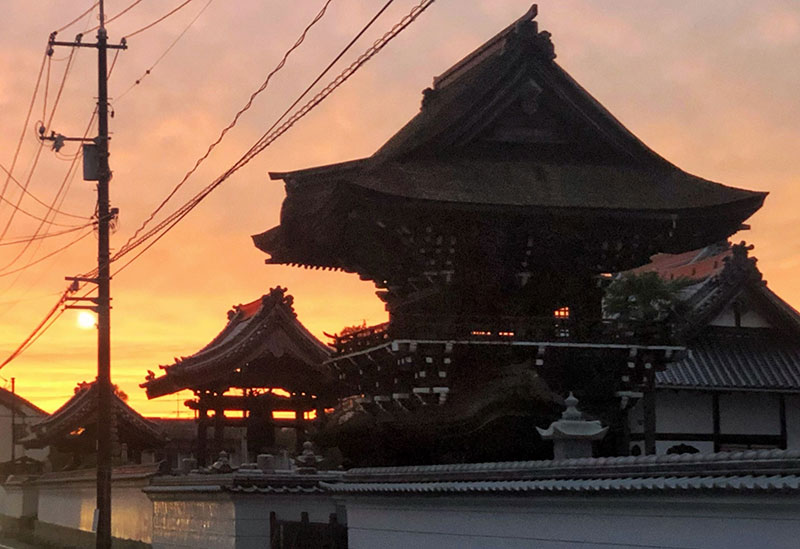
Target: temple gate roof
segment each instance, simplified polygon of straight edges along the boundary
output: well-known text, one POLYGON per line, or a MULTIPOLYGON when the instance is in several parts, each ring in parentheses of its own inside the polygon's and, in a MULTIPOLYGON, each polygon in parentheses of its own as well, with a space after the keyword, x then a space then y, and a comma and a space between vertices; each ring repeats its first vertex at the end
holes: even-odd
MULTIPOLYGON (((371 157, 332 165, 270 175, 286 182, 287 192, 279 226, 253 238, 257 247, 274 256, 270 262, 348 267, 312 256, 304 237, 302 251, 294 238, 303 232, 330 232, 325 216, 344 211, 342 203, 359 196, 369 202, 412 201, 416 207, 458 208, 462 211, 494 210, 571 217, 670 219, 678 226, 692 225, 686 234, 711 224, 703 245, 731 234, 762 205, 767 193, 734 188, 686 173, 646 146, 556 63, 550 33, 538 31, 535 5, 530 11, 436 79, 424 93, 421 111, 371 157)), ((673 253, 698 247, 698 240, 684 236, 668 250, 673 253)))
POLYGON ((235 377, 248 376, 288 390, 302 386, 304 392, 319 392, 332 381, 322 364, 331 355, 331 349, 316 338, 299 322, 292 306, 293 299, 284 288, 276 287, 257 301, 235 307, 228 313, 228 323, 211 342, 195 354, 178 359, 171 365, 161 366, 165 373, 157 378, 152 372, 140 386, 146 389, 149 398, 171 394, 184 389, 199 389, 217 385, 236 386, 235 377))

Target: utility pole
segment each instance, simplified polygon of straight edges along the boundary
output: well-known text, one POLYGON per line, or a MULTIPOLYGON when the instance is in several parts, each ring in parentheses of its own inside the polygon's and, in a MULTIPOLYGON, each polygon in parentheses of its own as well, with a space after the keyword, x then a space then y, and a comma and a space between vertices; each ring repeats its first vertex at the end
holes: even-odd
POLYGON ((14 462, 16 458, 15 448, 16 444, 16 431, 15 427, 16 423, 16 404, 15 381, 15 377, 11 377, 11 391, 12 395, 10 412, 11 418, 11 455, 12 469, 14 466, 14 462))
MULTIPOLYGON (((56 42, 54 33, 50 37, 51 54, 52 46, 93 47, 98 50, 98 97, 97 101, 98 133, 92 144, 84 144, 84 180, 97 180, 98 270, 97 279, 68 277, 76 288, 77 282, 88 282, 97 284, 98 294, 96 298, 71 298, 94 302, 94 306, 71 305, 67 308, 93 309, 97 314, 98 343, 97 350, 97 461, 96 502, 96 549, 111 549, 111 519, 112 389, 110 373, 110 256, 109 247, 110 217, 117 214, 117 209, 111 210, 109 202, 109 185, 111 174, 108 161, 109 149, 107 73, 107 49, 127 49, 124 40, 118 45, 109 45, 105 25, 104 1, 99 0, 99 26, 96 44, 83 44, 79 34, 75 42, 56 42)), ((53 140, 54 148, 66 141, 83 141, 83 138, 68 138, 51 132, 50 136, 41 136, 46 140, 53 140)))
POLYGON ((98 330, 97 413, 97 461, 96 502, 98 515, 96 537, 96 549, 111 549, 111 419, 111 406, 112 390, 110 374, 110 311, 109 192, 110 170, 108 161, 109 151, 107 76, 107 34, 104 24, 104 1, 100 0, 99 5, 100 24, 97 35, 98 63, 98 136, 96 140, 98 165, 97 201, 98 217, 98 265, 97 286, 98 330))

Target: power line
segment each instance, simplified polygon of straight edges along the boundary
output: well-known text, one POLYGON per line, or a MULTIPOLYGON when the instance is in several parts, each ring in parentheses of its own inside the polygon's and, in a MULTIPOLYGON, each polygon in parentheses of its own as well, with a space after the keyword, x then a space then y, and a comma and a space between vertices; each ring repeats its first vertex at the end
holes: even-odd
POLYGON ((74 227, 74 225, 69 225, 46 221, 46 219, 33 214, 22 208, 17 206, 12 202, 5 198, 0 195, 0 201, 7 204, 11 206, 17 211, 33 219, 40 221, 44 221, 54 226, 67 227, 74 227))
POLYGON ((37 338, 37 334, 45 327, 52 317, 58 313, 59 309, 64 302, 69 293, 69 290, 65 290, 57 302, 48 312, 43 319, 30 334, 0 365, 0 369, 2 368, 21 354, 27 347, 28 343, 37 338))
POLYGON ((24 138, 27 131, 30 119, 41 82, 48 56, 48 51, 46 50, 43 56, 42 61, 37 78, 23 126, 15 151, 12 161, 10 170, 0 193, 0 199, 4 199, 11 176, 16 165, 24 138))
POLYGON ((215 189, 287 131, 297 122, 304 117, 346 81, 370 59, 379 52, 433 4, 436 0, 423 0, 386 33, 372 44, 368 49, 334 79, 313 98, 297 111, 285 122, 274 130, 269 130, 230 168, 171 215, 134 241, 130 240, 112 257, 112 261, 116 261, 151 238, 159 235, 131 260, 120 268, 117 272, 125 268, 158 241, 215 189))
MULTIPOLYGON (((45 129, 50 126, 56 111, 74 58, 75 48, 70 51, 70 56, 66 65, 60 86, 54 102, 51 114, 46 124, 45 129)), ((25 191, 29 185, 36 167, 43 148, 43 143, 40 143, 36 153, 29 173, 23 186, 25 191)), ((0 234, 0 240, 4 239, 13 221, 17 209, 15 208, 11 213, 7 222, 4 228, 0 234)), ((24 194, 20 194, 20 196, 15 206, 18 208, 24 194)))
POLYGON ((0 278, 6 277, 26 269, 32 266, 40 263, 51 257, 60 253, 73 246, 93 233, 93 231, 89 231, 78 237, 67 244, 35 260, 30 262, 23 266, 13 270, 0 272, 0 278))
MULTIPOLYGON (((389 0, 367 23, 357 34, 313 81, 304 91, 273 124, 268 131, 273 130, 278 123, 289 113, 330 70, 385 11, 395 0, 389 0)), ((224 135, 226 130, 231 128, 235 123, 236 119, 222 132, 216 142, 210 147, 208 152, 196 164, 192 171, 188 172, 175 188, 134 234, 122 248, 121 252, 134 240, 139 233, 175 193, 208 154, 214 145, 218 144, 224 135)), ((115 272, 116 275, 148 250, 181 219, 186 215, 181 215, 176 221, 168 225, 165 231, 115 272)), ((247 107, 237 112, 237 117, 246 110, 247 107)), ((326 3, 320 13, 324 13, 324 9, 328 7, 326 3)), ((249 105, 256 94, 252 94, 249 105)), ((310 26, 303 32, 304 36, 310 26)), ((319 14, 314 20, 318 20, 319 14)), ((265 88, 262 84, 261 90, 265 88)), ((274 71, 268 77, 272 75, 274 71)))
MULTIPOLYGON (((76 171, 77 157, 72 160, 72 161, 64 178, 50 206, 50 211, 45 215, 45 219, 39 224, 35 233, 37 236, 40 232, 46 223, 53 224, 47 220, 48 215, 54 211, 56 202, 62 197, 62 202, 66 195, 66 191, 76 171)), ((28 249, 30 245, 33 241, 31 239, 18 253, 12 260, 0 269, 0 277, 5 276, 6 270, 19 260, 28 249)), ((96 111, 94 112, 86 128, 84 134, 84 138, 87 136, 94 122, 96 111)), ((26 267, 12 271, 10 272, 19 272, 23 269, 38 262, 28 263, 26 267)), ((38 151, 41 152, 41 145, 38 151)))
MULTIPOLYGON (((11 171, 0 164, 0 171, 4 172, 10 180, 14 182, 19 188, 23 190, 23 193, 27 195, 37 203, 49 209, 51 207, 29 191, 12 175, 11 171)), ((59 210, 53 210, 54 212, 64 216, 83 220, 90 219, 86 216, 73 214, 59 210)), ((31 217, 41 220, 41 219, 26 211, 21 208, 16 208, 22 213, 31 217)), ((0 196, 0 200, 5 201, 13 206, 13 204, 0 196)))
MULTIPOLYGON (((141 2, 143 0, 135 0, 134 2, 117 14, 105 20, 105 24, 111 23, 113 21, 119 18, 125 14, 141 2)), ((84 34, 87 33, 93 32, 99 29, 101 25, 97 25, 84 31, 84 34)))
POLYGON ((149 29, 153 27, 166 19, 190 3, 193 0, 185 0, 184 2, 172 10, 153 22, 133 32, 128 34, 123 37, 124 39, 128 39, 149 29))
POLYGON ((26 237, 20 237, 16 240, 8 241, 0 243, 0 247, 16 245, 33 241, 56 237, 75 232, 93 225, 94 223, 87 224, 75 227, 54 233, 38 234, 26 237))
MULTIPOLYGON (((115 275, 127 267, 165 235, 212 191, 283 133, 315 107, 358 70, 367 61, 376 54, 423 13, 436 0, 422 0, 398 23, 368 49, 309 102, 292 116, 283 126, 262 136, 240 160, 166 220, 133 243, 120 250, 111 260, 116 261, 154 236, 157 235, 147 246, 126 263, 116 270, 115 275), (278 136, 272 137, 273 133, 279 131, 278 136)), ((65 310, 58 311, 71 290, 66 290, 59 301, 21 345, 0 365, 0 369, 18 356, 46 331, 65 310)), ((97 268, 85 274, 80 278, 89 278, 96 275, 97 268)), ((86 292, 83 297, 92 292, 86 292)), ((83 288, 84 284, 77 289, 83 288)))
POLYGON ((214 0, 209 0, 176 38, 172 42, 150 67, 123 92, 116 98, 115 103, 118 102, 135 87, 140 84, 145 77, 149 76, 154 68, 164 59, 177 43, 188 31, 211 4, 214 0))
POLYGON ((85 16, 89 15, 99 4, 99 2, 96 2, 90 6, 87 10, 83 12, 77 17, 55 31, 55 33, 61 32, 79 21, 85 16))
MULTIPOLYGON (((107 19, 105 22, 106 25, 114 21, 119 18, 139 4, 143 0, 135 0, 134 2, 117 14, 107 19)), ((86 32, 91 32, 94 30, 98 30, 99 26, 96 27, 86 32)))
POLYGON ((129 239, 126 245, 136 238, 140 233, 167 203, 179 190, 191 176, 208 157, 214 149, 224 138, 228 131, 236 125, 241 117, 252 105, 256 97, 267 88, 273 76, 283 68, 290 55, 304 43, 308 33, 325 14, 332 0, 326 0, 320 10, 305 28, 292 46, 286 51, 277 65, 268 74, 258 89, 252 93, 245 105, 236 113, 233 119, 226 127, 222 129, 216 140, 209 145, 205 153, 196 161, 194 165, 155 209, 129 239))

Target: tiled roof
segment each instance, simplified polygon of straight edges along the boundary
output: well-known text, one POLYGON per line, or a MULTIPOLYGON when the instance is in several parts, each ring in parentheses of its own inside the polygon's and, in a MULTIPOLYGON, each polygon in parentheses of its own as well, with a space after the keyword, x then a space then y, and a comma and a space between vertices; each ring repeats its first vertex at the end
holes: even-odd
POLYGON ((334 493, 414 493, 418 494, 441 493, 524 493, 528 492, 571 493, 577 492, 592 493, 674 491, 777 492, 800 491, 800 451, 764 450, 727 453, 574 459, 547 461, 421 466, 355 469, 347 472, 340 483, 323 482, 322 486, 334 493))
MULTIPOLYGON (((38 478, 35 482, 38 484, 61 484, 67 482, 92 482, 96 480, 96 469, 83 469, 46 473, 38 478)), ((133 464, 114 467, 112 470, 112 480, 128 480, 155 477, 160 471, 160 463, 152 464, 133 464)))
POLYGON ((12 393, 6 389, 0 388, 0 405, 10 408, 14 404, 16 411, 20 416, 34 415, 32 416, 46 416, 48 413, 41 409, 29 401, 23 398, 18 394, 12 393))
POLYGON ((340 213, 359 205, 397 210, 399 206, 485 216, 489 211, 541 216, 543 210, 557 219, 585 216, 595 221, 604 215, 615 221, 633 219, 639 228, 652 225, 661 235, 670 219, 677 231, 651 251, 679 251, 718 241, 737 231, 743 221, 760 208, 767 194, 725 186, 684 172, 647 147, 556 63, 549 32, 540 32, 532 10, 461 61, 424 91, 421 111, 369 158, 291 172, 271 173, 272 178, 285 180, 287 195, 283 203, 280 226, 253 237, 255 245, 272 256, 270 262, 355 270, 364 263, 343 253, 353 244, 341 244, 357 224, 340 213))
MULTIPOLYGON (((41 448, 64 440, 69 437, 71 432, 80 427, 84 427, 97 421, 97 385, 93 382, 84 389, 79 391, 57 410, 33 425, 31 434, 21 442, 28 448, 41 448)), ((154 447, 159 447, 168 441, 166 437, 159 427, 142 416, 116 395, 112 395, 111 403, 113 412, 116 416, 117 427, 121 441, 127 441, 131 437, 136 437, 151 442, 154 447)))
POLYGON ((342 473, 337 471, 322 471, 312 474, 302 474, 292 471, 263 472, 257 469, 240 469, 226 474, 195 474, 157 477, 146 491, 150 493, 201 492, 217 492, 222 491, 240 494, 287 495, 311 495, 327 493, 327 489, 322 486, 323 482, 334 483, 342 479, 342 473))
POLYGON ((721 477, 702 476, 694 477, 657 477, 606 479, 559 479, 538 481, 440 482, 408 483, 357 483, 325 484, 326 488, 334 493, 415 493, 419 494, 442 493, 473 493, 570 492, 636 492, 701 490, 728 491, 751 491, 768 492, 792 490, 800 490, 800 475, 766 475, 762 476, 744 475, 743 476, 721 477))
POLYGON ((329 357, 331 350, 310 333, 298 320, 292 306, 293 297, 285 293, 285 288, 277 287, 255 302, 234 307, 230 313, 227 325, 209 344, 195 354, 177 359, 173 365, 161 366, 165 374, 158 377, 151 375, 140 386, 146 389, 149 398, 171 394, 180 390, 220 382, 225 383, 233 373, 252 363, 265 362, 257 367, 269 371, 280 358, 282 363, 291 363, 290 369, 297 370, 296 375, 305 375, 316 391, 330 381, 320 366, 329 357))
POLYGON ((710 327, 693 340, 686 358, 671 365, 665 370, 656 374, 657 386, 681 388, 800 391, 800 345, 769 329, 751 329, 710 327))
POLYGON ((269 494, 292 495, 309 495, 326 493, 327 489, 317 486, 233 486, 225 488, 227 491, 236 493, 253 494, 269 494))

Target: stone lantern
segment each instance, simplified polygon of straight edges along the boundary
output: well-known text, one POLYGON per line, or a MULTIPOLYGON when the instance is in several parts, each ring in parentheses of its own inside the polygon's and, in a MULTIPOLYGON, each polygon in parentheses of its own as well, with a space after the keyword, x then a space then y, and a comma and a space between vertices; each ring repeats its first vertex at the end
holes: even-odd
POLYGON ((582 412, 577 407, 579 400, 570 392, 569 396, 565 399, 566 409, 559 420, 555 421, 546 429, 536 428, 543 440, 553 440, 555 460, 565 459, 592 457, 592 441, 603 439, 609 427, 603 427, 599 421, 585 419, 582 412))

